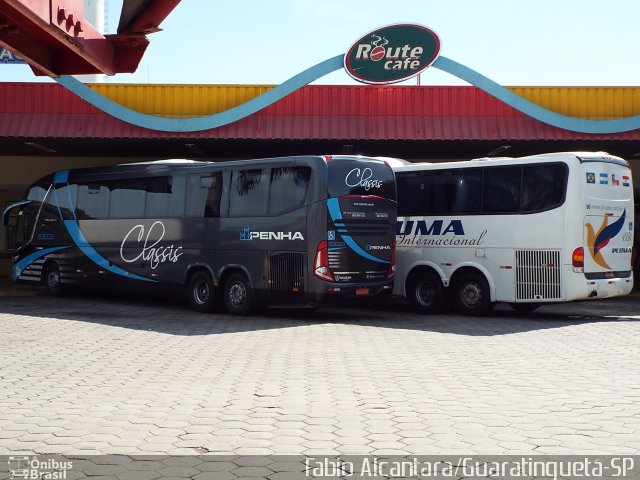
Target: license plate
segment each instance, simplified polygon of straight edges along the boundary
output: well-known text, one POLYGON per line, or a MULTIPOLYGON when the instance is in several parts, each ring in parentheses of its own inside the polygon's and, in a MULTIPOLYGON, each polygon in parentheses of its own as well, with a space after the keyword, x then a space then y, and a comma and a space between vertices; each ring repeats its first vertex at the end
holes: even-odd
POLYGON ((360 288, 356 288, 356 296, 360 296, 369 295, 369 288, 367 287, 358 287, 360 288))

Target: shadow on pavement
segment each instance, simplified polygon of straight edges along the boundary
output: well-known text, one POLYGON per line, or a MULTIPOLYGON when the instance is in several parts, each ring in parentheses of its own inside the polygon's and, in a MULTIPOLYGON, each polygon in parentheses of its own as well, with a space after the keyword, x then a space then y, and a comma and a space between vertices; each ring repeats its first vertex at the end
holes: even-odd
POLYGON ((171 298, 144 297, 118 294, 77 294, 69 297, 53 298, 44 296, 30 297, 0 297, 0 314, 18 315, 95 323, 123 328, 156 332, 179 336, 216 335, 260 330, 279 329, 329 323, 384 328, 434 332, 468 336, 500 336, 536 330, 568 327, 589 323, 616 321, 636 321, 632 317, 640 314, 640 298, 624 298, 544 306, 536 311, 525 314, 514 313, 508 306, 498 305, 488 317, 465 317, 453 314, 423 315, 413 312, 409 305, 398 299, 366 308, 324 308, 317 310, 285 309, 263 309, 248 317, 235 317, 225 313, 204 314, 191 311, 184 302, 171 298))

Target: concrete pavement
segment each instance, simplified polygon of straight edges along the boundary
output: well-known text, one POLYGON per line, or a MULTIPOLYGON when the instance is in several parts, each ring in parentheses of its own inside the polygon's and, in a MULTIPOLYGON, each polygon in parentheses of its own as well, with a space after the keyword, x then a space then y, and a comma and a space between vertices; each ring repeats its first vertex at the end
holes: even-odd
POLYGON ((80 296, 58 299, 46 297, 2 297, 0 301, 0 454, 185 454, 224 453, 242 455, 293 454, 637 454, 640 450, 640 313, 637 298, 544 307, 527 315, 518 315, 501 306, 490 317, 468 318, 455 315, 420 316, 401 304, 372 309, 328 309, 312 312, 273 310, 248 318, 193 313, 185 305, 157 301, 80 296))

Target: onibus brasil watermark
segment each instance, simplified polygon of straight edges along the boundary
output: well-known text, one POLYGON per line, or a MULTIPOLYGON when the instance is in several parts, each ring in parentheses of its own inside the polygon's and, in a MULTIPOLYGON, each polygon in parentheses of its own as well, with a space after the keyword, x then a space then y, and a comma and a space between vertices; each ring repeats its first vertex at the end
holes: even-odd
POLYGON ((8 456, 8 464, 9 474, 11 479, 21 479, 64 480, 68 478, 66 473, 73 468, 73 461, 50 457, 34 455, 35 456, 8 456))

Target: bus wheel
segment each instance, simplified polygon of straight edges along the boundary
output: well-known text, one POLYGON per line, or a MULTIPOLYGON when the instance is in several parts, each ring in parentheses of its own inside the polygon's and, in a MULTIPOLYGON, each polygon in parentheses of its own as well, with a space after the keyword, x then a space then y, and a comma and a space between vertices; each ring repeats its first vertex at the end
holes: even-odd
POLYGON ((233 273, 227 280, 224 287, 224 299, 225 305, 229 313, 240 316, 249 314, 254 307, 253 294, 247 278, 243 273, 233 273))
POLYGON ((61 276, 59 267, 57 263, 50 263, 46 268, 43 278, 47 293, 52 296, 61 296, 63 292, 61 280, 61 276))
POLYGON ((535 303, 510 303, 509 305, 514 311, 522 313, 526 313, 531 312, 539 308, 541 304, 535 303))
POLYGON ((443 286, 436 274, 432 272, 420 272, 413 277, 407 288, 407 297, 418 311, 422 313, 436 313, 441 309, 443 302, 443 286))
POLYGON ((491 302, 489 286, 485 278, 481 274, 471 272, 463 274, 455 280, 453 288, 453 300, 454 308, 460 313, 467 315, 482 315, 490 311, 493 305, 491 302))
POLYGON ((215 308, 216 300, 215 302, 216 294, 211 276, 206 271, 198 271, 190 277, 188 288, 188 297, 190 305, 194 310, 201 312, 210 312, 215 308))

